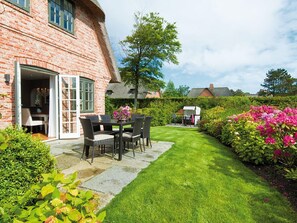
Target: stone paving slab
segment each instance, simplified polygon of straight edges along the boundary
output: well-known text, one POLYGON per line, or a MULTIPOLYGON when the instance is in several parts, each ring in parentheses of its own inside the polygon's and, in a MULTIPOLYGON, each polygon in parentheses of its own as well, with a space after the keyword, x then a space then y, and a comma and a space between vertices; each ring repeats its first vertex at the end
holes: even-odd
POLYGON ((123 154, 121 162, 111 157, 111 152, 107 150, 105 154, 101 154, 98 149, 95 154, 94 162, 90 163, 91 159, 80 159, 82 153, 83 143, 83 137, 73 140, 59 140, 46 143, 50 145, 50 150, 52 155, 56 156, 58 164, 65 164, 63 165, 59 165, 67 169, 60 170, 66 175, 68 175, 78 171, 78 178, 82 183, 80 187, 94 191, 100 195, 100 208, 105 207, 115 196, 121 192, 123 188, 136 178, 139 172, 143 169, 147 167, 162 154, 172 147, 173 143, 169 142, 152 142, 152 148, 146 147, 146 152, 141 152, 139 149, 135 150, 135 159, 131 150, 123 154))
POLYGON ((123 157, 122 161, 114 161, 111 167, 107 169, 102 173, 96 176, 85 182, 81 186, 84 188, 92 190, 98 192, 101 196, 101 203, 100 208, 105 207, 116 195, 120 193, 125 186, 126 186, 136 178, 139 172, 147 167, 162 154, 172 147, 173 143, 165 142, 156 142, 158 143, 153 143, 152 148, 148 148, 145 152, 137 152, 134 159, 132 152, 126 153, 123 157))

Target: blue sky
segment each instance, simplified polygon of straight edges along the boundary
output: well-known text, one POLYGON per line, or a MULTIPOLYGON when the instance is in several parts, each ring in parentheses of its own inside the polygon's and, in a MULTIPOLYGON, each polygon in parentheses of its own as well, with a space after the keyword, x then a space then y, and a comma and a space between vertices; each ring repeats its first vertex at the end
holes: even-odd
POLYGON ((240 89, 245 92, 256 93, 261 87, 267 72, 271 69, 285 68, 293 77, 297 78, 297 1, 291 0, 193 0, 127 0, 123 1, 115 0, 98 0, 106 15, 106 23, 111 45, 118 60, 123 56, 118 42, 130 35, 133 28, 135 12, 147 13, 152 12, 157 12, 166 20, 171 23, 175 22, 179 33, 178 37, 182 45, 182 53, 178 54, 179 65, 165 64, 163 71, 165 82, 172 80, 177 88, 180 85, 186 85, 191 88, 200 87, 208 87, 211 82, 216 87, 228 87, 234 90, 240 89))

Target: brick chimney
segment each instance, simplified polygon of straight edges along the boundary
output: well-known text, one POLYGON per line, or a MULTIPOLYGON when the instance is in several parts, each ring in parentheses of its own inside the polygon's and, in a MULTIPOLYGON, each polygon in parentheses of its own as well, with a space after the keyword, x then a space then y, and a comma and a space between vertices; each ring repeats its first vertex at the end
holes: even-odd
POLYGON ((212 91, 214 89, 214 85, 211 83, 209 87, 210 90, 212 91))

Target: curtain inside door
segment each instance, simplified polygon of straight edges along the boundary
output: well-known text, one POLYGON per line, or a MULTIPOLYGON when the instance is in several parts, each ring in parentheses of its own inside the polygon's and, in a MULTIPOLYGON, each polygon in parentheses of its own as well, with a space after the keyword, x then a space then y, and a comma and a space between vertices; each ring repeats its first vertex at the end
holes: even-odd
POLYGON ((58 112, 57 111, 57 95, 56 91, 57 85, 57 76, 50 76, 50 81, 49 100, 49 120, 48 127, 49 125, 48 132, 48 137, 57 137, 57 116, 58 112))

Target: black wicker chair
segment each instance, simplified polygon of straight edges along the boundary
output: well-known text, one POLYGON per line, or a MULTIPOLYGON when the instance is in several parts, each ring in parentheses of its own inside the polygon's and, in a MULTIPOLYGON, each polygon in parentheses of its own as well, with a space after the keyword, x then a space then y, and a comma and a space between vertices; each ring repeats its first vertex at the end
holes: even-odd
POLYGON ((83 149, 82 158, 86 152, 87 147, 93 146, 92 154, 92 158, 91 163, 93 163, 95 147, 98 146, 98 147, 102 145, 110 145, 112 148, 112 158, 114 155, 114 137, 113 135, 105 134, 94 134, 93 127, 91 120, 87 118, 80 118, 80 121, 83 129, 84 137, 84 145, 83 149))

